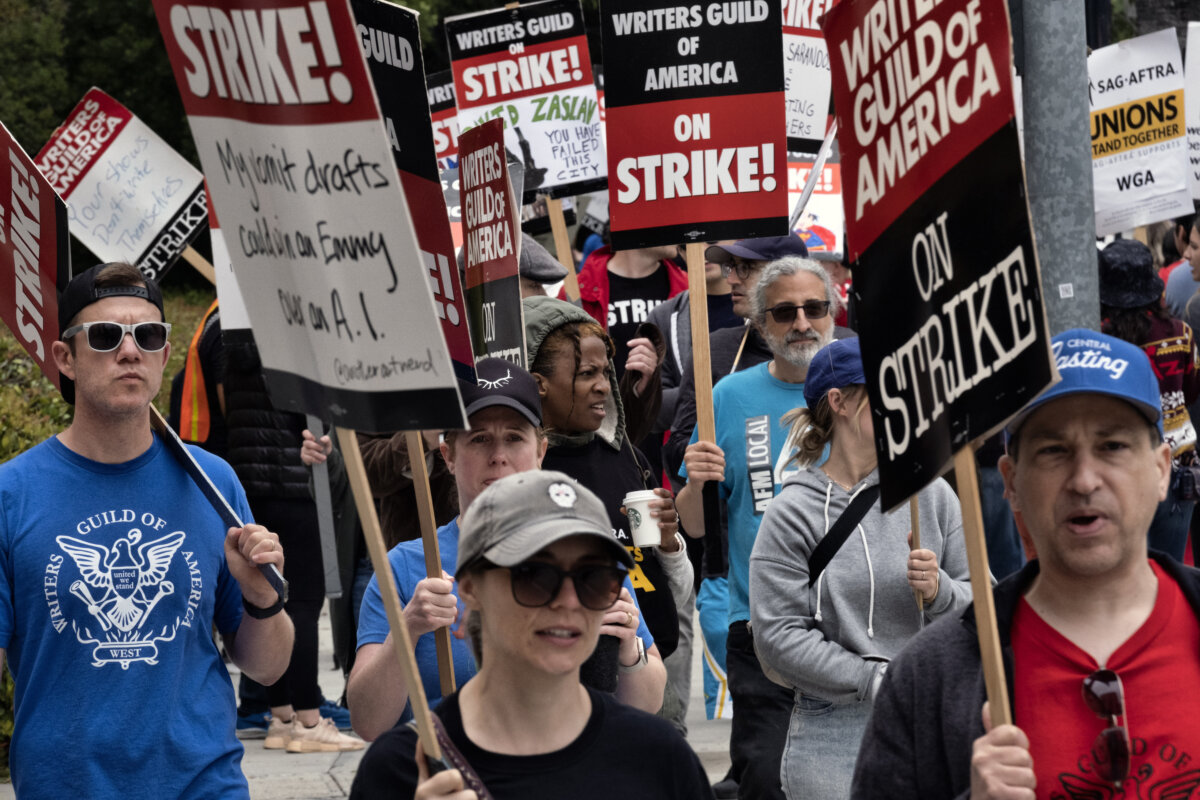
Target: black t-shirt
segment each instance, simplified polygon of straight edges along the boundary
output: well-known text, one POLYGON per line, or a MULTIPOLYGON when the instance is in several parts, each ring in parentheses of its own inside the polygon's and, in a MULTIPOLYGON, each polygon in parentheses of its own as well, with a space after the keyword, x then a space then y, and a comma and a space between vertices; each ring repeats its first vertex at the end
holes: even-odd
POLYGON ((679 634, 678 615, 667 577, 654 548, 634 548, 627 518, 619 509, 627 492, 654 488, 655 484, 645 479, 650 465, 625 440, 619 453, 596 435, 588 444, 576 447, 559 445, 549 448, 543 461, 543 469, 560 471, 572 477, 595 493, 608 511, 614 534, 631 553, 635 563, 630 575, 638 605, 661 655, 664 659, 676 649, 679 634))
MULTIPOLYGON (((588 690, 593 710, 580 737, 556 752, 527 756, 503 755, 478 748, 465 736, 457 692, 445 698, 436 710, 450 739, 496 800, 615 800, 627 798, 652 798, 656 800, 709 800, 713 797, 705 772, 695 753, 669 722, 624 705, 610 696, 588 690)), ((400 725, 379 736, 361 760, 350 793, 352 800, 412 798, 418 773, 413 758, 417 737, 414 730, 400 725)))
POLYGON ((732 294, 723 294, 721 295, 707 295, 708 320, 709 333, 724 328, 738 327, 744 325, 744 320, 733 312, 732 294))
POLYGON ((669 276, 666 268, 661 263, 655 273, 643 278, 627 278, 608 271, 610 296, 607 312, 608 318, 607 330, 614 343, 614 361, 618 379, 622 376, 629 353, 628 341, 634 337, 638 325, 646 321, 651 310, 669 298, 670 289, 669 276))

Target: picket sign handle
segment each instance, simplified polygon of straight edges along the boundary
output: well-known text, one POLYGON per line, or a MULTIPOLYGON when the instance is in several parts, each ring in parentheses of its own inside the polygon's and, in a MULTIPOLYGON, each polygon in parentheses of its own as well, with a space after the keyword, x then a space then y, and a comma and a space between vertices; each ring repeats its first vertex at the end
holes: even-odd
POLYGON ((969 446, 964 446, 954 456, 955 477, 962 508, 964 537, 966 545, 981 659, 993 726, 1012 723, 1012 717, 997 624, 983 525, 974 450, 969 446))
MULTIPOLYGON (((921 545, 918 500, 918 495, 915 494, 910 497, 909 502, 910 516, 912 539, 910 551, 920 549, 921 545)), ((923 614, 924 610, 924 600, 921 590, 913 589, 919 611, 923 614)))
POLYGON ((694 379, 697 421, 700 440, 715 443, 715 426, 712 399, 712 375, 708 332, 707 293, 707 283, 705 273, 705 242, 687 244, 686 249, 692 341, 694 379))
POLYGON ((215 269, 212 264, 208 261, 192 247, 190 245, 185 247, 182 253, 182 257, 213 285, 216 286, 215 269))
POLYGON ((557 257, 560 263, 567 271, 564 281, 564 289, 568 299, 573 302, 577 302, 580 298, 580 292, 574 262, 574 258, 571 248, 561 198, 547 198, 548 215, 551 225, 557 257))
POLYGON ((356 434, 353 429, 336 427, 337 434, 364 536, 376 575, 392 636, 393 646, 407 687, 420 742, 427 757, 435 761, 442 758, 423 685, 415 659, 412 642, 402 616, 401 604, 388 558, 356 434))
MULTIPOLYGON (((423 440, 420 431, 406 431, 405 435, 420 526, 427 576, 431 578, 442 578, 442 570, 434 508, 431 493, 429 475, 424 455, 423 440)), ((442 697, 448 696, 456 690, 451 643, 451 630, 444 626, 435 631, 436 651, 442 697)))

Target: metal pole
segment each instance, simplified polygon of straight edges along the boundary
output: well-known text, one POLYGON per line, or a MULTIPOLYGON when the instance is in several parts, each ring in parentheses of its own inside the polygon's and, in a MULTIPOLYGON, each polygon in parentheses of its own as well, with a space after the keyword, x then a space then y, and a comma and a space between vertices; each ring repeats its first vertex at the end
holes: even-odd
POLYGON ((1019 19, 1022 26, 1024 66, 1022 81, 1026 178, 1049 328, 1052 335, 1074 327, 1097 328, 1099 324, 1099 303, 1088 97, 1085 0, 1035 0, 1021 3, 1019 19))

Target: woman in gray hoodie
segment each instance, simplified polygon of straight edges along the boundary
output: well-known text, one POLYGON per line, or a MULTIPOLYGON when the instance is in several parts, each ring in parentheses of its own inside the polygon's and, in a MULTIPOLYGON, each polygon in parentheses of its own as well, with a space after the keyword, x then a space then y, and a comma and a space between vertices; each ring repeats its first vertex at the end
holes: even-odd
POLYGON ((780 771, 785 794, 791 799, 848 798, 855 760, 874 696, 889 661, 927 621, 968 605, 971 597, 959 501, 941 478, 918 493, 922 549, 910 550, 910 515, 904 511, 884 514, 877 499, 813 583, 808 563, 816 547, 857 494, 879 482, 872 428, 858 339, 837 340, 817 353, 808 372, 804 391, 808 406, 789 413, 798 464, 806 468, 787 480, 764 514, 750 561, 750 606, 755 647, 764 665, 795 690, 795 703, 780 771), (917 608, 916 592, 923 598, 923 612, 917 608), (816 466, 828 446, 828 461, 816 466))

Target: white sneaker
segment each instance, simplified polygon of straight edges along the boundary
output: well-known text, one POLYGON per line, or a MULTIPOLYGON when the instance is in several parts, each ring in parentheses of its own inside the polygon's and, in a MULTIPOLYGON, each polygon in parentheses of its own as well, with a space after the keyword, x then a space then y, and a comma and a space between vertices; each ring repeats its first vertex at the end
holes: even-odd
POLYGON ((264 749, 285 749, 292 739, 293 725, 293 719, 285 722, 277 717, 272 717, 271 721, 267 730, 264 745, 264 749))
POLYGON ((357 737, 341 733, 330 718, 322 717, 318 724, 310 728, 303 725, 297 717, 292 725, 291 738, 286 744, 287 753, 295 753, 334 752, 359 750, 365 748, 365 742, 357 737))

